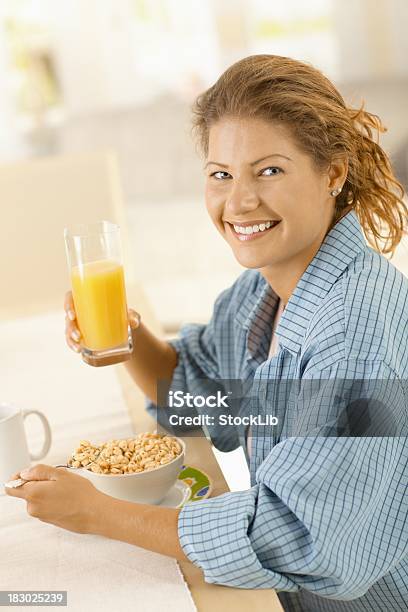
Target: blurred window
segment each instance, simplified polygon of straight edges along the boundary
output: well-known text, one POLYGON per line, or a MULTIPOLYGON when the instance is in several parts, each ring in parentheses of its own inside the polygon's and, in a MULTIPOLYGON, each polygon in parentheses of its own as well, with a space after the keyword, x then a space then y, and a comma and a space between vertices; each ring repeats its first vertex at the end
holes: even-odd
POLYGON ((211 3, 200 0, 146 0, 132 0, 132 22, 134 57, 137 72, 144 81, 154 85, 156 90, 170 90, 193 95, 217 78, 219 72, 216 34, 211 3))
POLYGON ((291 57, 311 63, 322 70, 331 78, 336 80, 338 76, 338 48, 332 12, 333 6, 332 0, 287 0, 281 3, 268 0, 249 0, 250 9, 248 13, 250 22, 249 27, 249 35, 250 53, 270 53, 291 57))

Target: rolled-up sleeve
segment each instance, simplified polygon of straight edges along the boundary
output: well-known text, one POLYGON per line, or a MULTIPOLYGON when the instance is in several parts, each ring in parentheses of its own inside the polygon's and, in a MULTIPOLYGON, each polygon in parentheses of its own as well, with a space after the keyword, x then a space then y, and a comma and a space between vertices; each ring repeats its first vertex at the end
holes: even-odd
MULTIPOLYGON (((294 592, 302 588, 326 598, 350 600, 360 597, 407 554, 408 536, 405 528, 408 505, 406 493, 408 478, 408 440, 406 436, 317 437, 313 436, 288 437, 275 445, 256 472, 256 485, 247 491, 227 493, 215 498, 185 505, 179 513, 178 530, 181 546, 190 560, 202 569, 207 582, 248 589, 265 588, 294 592)), ((406 398, 403 387, 388 366, 379 363, 375 373, 392 379, 397 390, 393 401, 403 403, 395 409, 397 414, 407 414, 406 398)), ((316 414, 316 400, 310 393, 304 396, 299 410, 316 414)), ((320 402, 330 401, 329 393, 320 393, 320 402)))

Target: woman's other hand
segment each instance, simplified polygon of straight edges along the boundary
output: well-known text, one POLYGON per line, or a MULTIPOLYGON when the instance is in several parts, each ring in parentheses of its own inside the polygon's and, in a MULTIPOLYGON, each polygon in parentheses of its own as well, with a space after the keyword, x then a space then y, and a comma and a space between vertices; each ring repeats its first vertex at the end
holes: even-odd
POLYGON ((27 503, 27 511, 29 515, 40 520, 77 533, 92 533, 93 528, 103 513, 102 510, 103 502, 108 497, 98 490, 86 477, 75 474, 66 469, 62 470, 50 465, 40 464, 24 469, 18 474, 14 474, 12 478, 19 477, 27 481, 18 488, 4 488, 7 495, 24 499, 27 503))

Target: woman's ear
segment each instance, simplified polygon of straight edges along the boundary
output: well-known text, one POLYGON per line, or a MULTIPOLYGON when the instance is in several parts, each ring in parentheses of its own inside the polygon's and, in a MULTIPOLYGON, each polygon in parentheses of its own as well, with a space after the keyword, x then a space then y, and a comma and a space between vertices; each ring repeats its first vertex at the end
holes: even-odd
POLYGON ((346 181, 348 170, 348 158, 344 156, 333 158, 330 164, 328 171, 328 179, 327 188, 329 192, 337 189, 341 189, 346 181))

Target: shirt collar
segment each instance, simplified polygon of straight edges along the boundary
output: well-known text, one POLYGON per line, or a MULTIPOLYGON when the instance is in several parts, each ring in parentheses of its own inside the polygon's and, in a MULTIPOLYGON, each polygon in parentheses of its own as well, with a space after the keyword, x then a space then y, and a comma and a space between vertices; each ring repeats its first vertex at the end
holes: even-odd
MULTIPOLYGON (((352 210, 339 220, 326 236, 318 251, 299 280, 283 312, 275 332, 279 339, 279 344, 295 355, 300 351, 309 322, 316 309, 333 285, 359 253, 367 248, 360 224, 356 212, 352 210)), ((267 319, 271 312, 275 311, 279 298, 261 274, 259 272, 259 281, 255 289, 241 305, 236 316, 236 322, 245 329, 249 329, 255 319, 267 319)))

